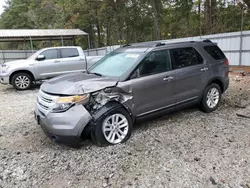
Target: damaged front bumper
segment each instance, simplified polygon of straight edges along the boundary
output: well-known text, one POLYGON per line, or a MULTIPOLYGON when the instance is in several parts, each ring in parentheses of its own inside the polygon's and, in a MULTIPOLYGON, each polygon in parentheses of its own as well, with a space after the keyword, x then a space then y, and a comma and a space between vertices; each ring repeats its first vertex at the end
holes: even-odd
POLYGON ((41 109, 41 107, 38 102, 36 105, 35 113, 35 117, 38 123, 42 128, 44 131, 53 141, 67 145, 74 146, 76 146, 79 142, 82 133, 84 129, 90 121, 92 117, 91 116, 87 110, 85 109, 83 105, 76 105, 72 107, 68 110, 64 112, 58 113, 49 112, 45 114, 43 109, 41 109))

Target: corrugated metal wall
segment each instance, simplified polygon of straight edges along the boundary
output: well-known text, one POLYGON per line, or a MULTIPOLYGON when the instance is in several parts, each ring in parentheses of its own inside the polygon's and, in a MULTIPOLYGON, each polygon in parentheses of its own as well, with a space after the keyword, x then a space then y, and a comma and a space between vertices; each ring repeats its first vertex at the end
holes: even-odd
MULTIPOLYGON (((29 58, 28 57, 33 54, 31 50, 23 51, 25 50, 0 50, 0 64, 4 63, 5 62, 13 61, 23 59, 29 58)), ((33 52, 35 52, 34 50, 33 52)))
POLYGON ((228 33, 212 35, 202 36, 202 38, 207 38, 213 41, 213 42, 217 42, 219 47, 220 47, 228 58, 230 63, 230 65, 235 65, 240 66, 238 65, 246 66, 250 66, 250 31, 243 31, 242 34, 239 32, 228 33))
MULTIPOLYGON (((162 40, 158 42, 165 42, 183 40, 208 39, 212 41, 217 43, 218 45, 223 51, 229 60, 230 64, 230 65, 234 65, 239 66, 239 65, 246 66, 250 66, 250 31, 243 31, 242 33, 240 32, 225 33, 219 34, 199 36, 194 37, 182 38, 170 40, 162 40), (240 57, 241 54, 241 59, 240 57)), ((105 54, 102 47, 101 49, 100 49, 87 50, 85 51, 88 55, 88 53, 91 55, 96 55, 100 54, 104 55, 105 54)), ((110 46, 112 47, 107 47, 108 50, 106 50, 107 53, 119 47, 120 46, 110 46)))
MULTIPOLYGON (((177 39, 169 40, 163 40, 160 42, 166 42, 170 41, 183 40, 205 39, 209 39, 214 42, 218 43, 218 45, 223 51, 229 59, 230 65, 234 65, 239 66, 239 65, 246 66, 250 66, 250 30, 248 31, 238 32, 226 33, 218 34, 193 37, 177 39)), ((23 59, 30 56, 33 53, 30 51, 9 51, 3 50, 5 51, 0 51, 0 63, 19 59, 23 59)), ((105 55, 110 52, 120 47, 119 45, 114 45, 116 46, 110 46, 102 48, 93 49, 84 51, 87 56, 92 56, 105 55)))
POLYGON ((239 65, 246 66, 250 66, 250 31, 243 31, 242 33, 240 32, 224 33, 220 34, 208 35, 193 37, 179 39, 167 40, 162 41, 165 42, 179 40, 185 40, 204 39, 209 39, 212 41, 217 43, 219 47, 220 47, 227 57, 229 59, 230 65, 234 65, 239 66, 239 65), (241 59, 240 57, 241 54, 241 59))
POLYGON ((92 49, 88 50, 84 50, 85 55, 90 56, 100 56, 104 55, 103 56, 116 49, 120 47, 120 45, 116 45, 112 46, 109 46, 101 48, 92 49))

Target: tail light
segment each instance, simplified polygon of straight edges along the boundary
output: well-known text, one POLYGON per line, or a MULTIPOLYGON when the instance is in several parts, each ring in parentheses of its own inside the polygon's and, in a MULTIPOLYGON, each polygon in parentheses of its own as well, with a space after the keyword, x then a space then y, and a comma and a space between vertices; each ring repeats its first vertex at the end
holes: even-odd
MULTIPOLYGON (((227 58, 225 61, 225 65, 229 66, 229 62, 227 58)), ((228 77, 229 75, 229 71, 226 71, 225 76, 228 77)))
POLYGON ((229 62, 227 58, 225 61, 225 63, 228 67, 229 66, 229 62))
POLYGON ((229 71, 226 71, 225 76, 228 77, 229 75, 229 71))

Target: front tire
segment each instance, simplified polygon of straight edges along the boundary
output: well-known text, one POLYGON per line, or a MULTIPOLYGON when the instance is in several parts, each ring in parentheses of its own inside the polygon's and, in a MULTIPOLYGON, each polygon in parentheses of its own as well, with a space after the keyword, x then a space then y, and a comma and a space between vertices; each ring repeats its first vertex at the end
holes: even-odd
POLYGON ((30 75, 26 73, 18 73, 14 75, 11 80, 11 84, 15 89, 20 90, 26 90, 30 88, 32 83, 32 79, 30 75))
POLYGON ((105 146, 118 144, 123 143, 128 140, 131 136, 133 127, 132 119, 128 113, 124 108, 120 107, 118 108, 112 109, 112 110, 104 114, 99 118, 96 120, 96 124, 92 132, 91 131, 91 136, 94 143, 99 146, 105 146))
POLYGON ((218 84, 212 83, 211 85, 207 86, 204 92, 201 104, 201 108, 204 112, 209 113, 217 109, 221 100, 221 97, 222 93, 220 88, 218 84))

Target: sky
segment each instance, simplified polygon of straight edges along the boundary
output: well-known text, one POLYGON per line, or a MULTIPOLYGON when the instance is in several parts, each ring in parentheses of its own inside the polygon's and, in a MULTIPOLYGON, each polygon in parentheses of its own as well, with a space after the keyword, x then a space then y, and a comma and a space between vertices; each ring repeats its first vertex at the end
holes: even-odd
POLYGON ((2 14, 4 10, 3 6, 6 4, 5 1, 6 0, 0 0, 0 16, 2 14))

